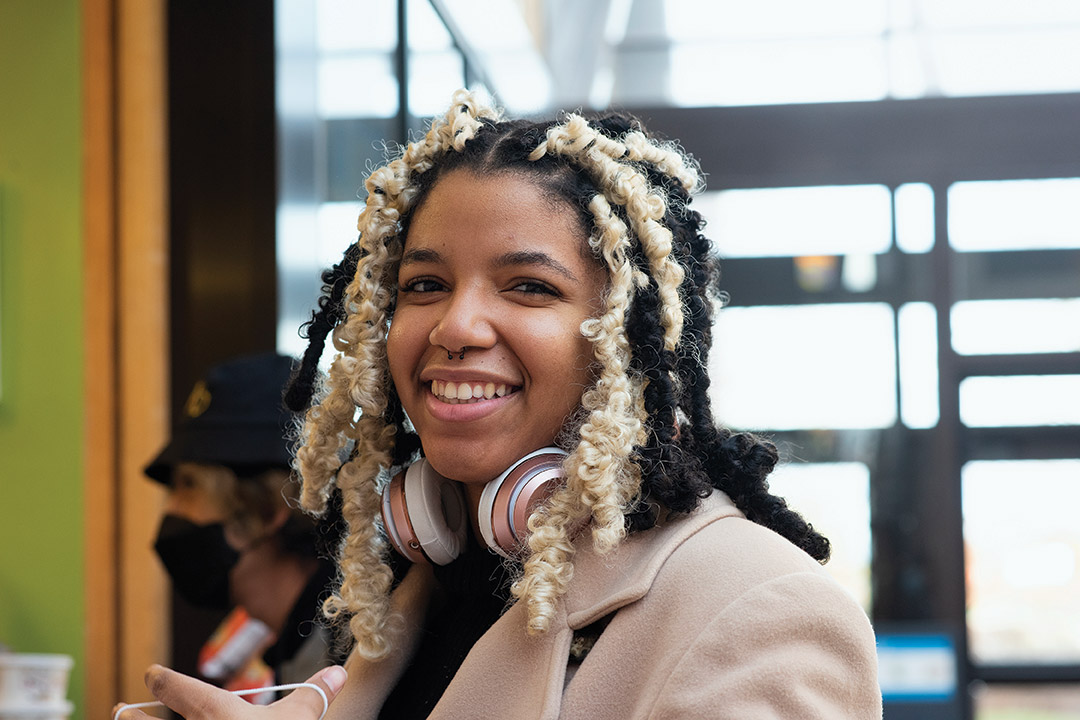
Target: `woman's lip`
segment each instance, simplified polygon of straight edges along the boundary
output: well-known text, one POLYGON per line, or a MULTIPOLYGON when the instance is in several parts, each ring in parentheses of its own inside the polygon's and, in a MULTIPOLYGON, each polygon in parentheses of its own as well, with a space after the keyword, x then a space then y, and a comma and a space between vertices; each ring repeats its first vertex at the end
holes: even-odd
POLYGON ((420 382, 430 385, 431 381, 453 382, 458 383, 465 382, 483 385, 489 382, 497 385, 502 384, 508 387, 517 387, 521 383, 509 380, 504 377, 494 375, 481 369, 471 370, 459 368, 434 368, 423 371, 419 377, 420 382))
POLYGON ((444 402, 431 392, 429 383, 424 390, 424 401, 427 412, 433 419, 448 422, 467 422, 483 419, 496 412, 508 402, 512 402, 520 392, 513 392, 501 397, 497 396, 489 399, 482 399, 472 402, 453 404, 444 402))

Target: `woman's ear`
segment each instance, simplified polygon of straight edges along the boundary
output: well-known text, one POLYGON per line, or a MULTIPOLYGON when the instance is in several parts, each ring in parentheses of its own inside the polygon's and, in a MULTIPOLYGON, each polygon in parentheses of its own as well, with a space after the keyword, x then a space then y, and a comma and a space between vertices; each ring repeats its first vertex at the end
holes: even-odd
POLYGON ((292 512, 287 506, 282 506, 277 508, 267 523, 264 529, 264 536, 270 536, 276 534, 281 530, 290 519, 292 512))

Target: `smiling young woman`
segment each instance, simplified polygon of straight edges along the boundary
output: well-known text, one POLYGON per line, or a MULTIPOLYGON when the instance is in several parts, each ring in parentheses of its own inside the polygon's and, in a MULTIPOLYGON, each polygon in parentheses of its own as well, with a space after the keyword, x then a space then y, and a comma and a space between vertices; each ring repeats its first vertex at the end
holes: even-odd
POLYGON ((599 308, 607 276, 598 262, 582 252, 587 233, 576 210, 562 200, 554 201, 534 181, 516 174, 480 175, 462 169, 444 176, 430 191, 411 221, 398 273, 397 300, 386 345, 392 379, 401 403, 423 443, 425 457, 441 475, 466 483, 475 502, 483 485, 530 451, 552 444, 590 384, 591 348, 578 328, 599 308))
MULTIPOLYGON (((650 138, 634 120, 617 114, 590 120, 572 113, 549 123, 508 120, 462 91, 445 117, 436 118, 426 136, 369 177, 358 241, 325 277, 324 296, 310 326, 311 343, 289 401, 309 407, 297 456, 305 507, 317 513, 339 492, 349 533, 339 556, 341 587, 323 606, 328 617, 347 621, 355 642, 343 690, 334 674, 313 679, 332 700, 327 718, 606 718, 657 717, 870 719, 882 715, 873 634, 865 614, 818 565, 829 557, 829 542, 769 490, 766 478, 777 460, 776 447, 752 435, 719 427, 711 414, 707 368, 719 273, 714 250, 690 201, 701 178, 679 147, 650 138), (339 353, 325 382, 316 382, 317 361, 329 332, 339 353), (519 523, 503 545, 496 515, 508 507, 519 523), (445 543, 439 536, 460 526, 465 534, 445 543)), ((182 707, 203 709, 226 700, 160 668, 149 677, 157 692, 182 707)), ((245 712, 242 717, 284 717, 309 699, 245 712)))

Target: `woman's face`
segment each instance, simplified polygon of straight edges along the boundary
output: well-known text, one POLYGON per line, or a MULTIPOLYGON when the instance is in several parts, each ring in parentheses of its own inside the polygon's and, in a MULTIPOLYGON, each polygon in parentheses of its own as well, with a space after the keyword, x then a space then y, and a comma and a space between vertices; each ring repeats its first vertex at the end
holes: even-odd
POLYGON ((521 456, 551 443, 591 382, 592 345, 580 334, 580 324, 598 311, 607 276, 601 265, 585 254, 586 239, 575 211, 565 203, 554 200, 523 175, 511 173, 481 176, 459 169, 438 180, 412 218, 399 271, 397 304, 386 345, 392 378, 403 406, 420 436, 427 459, 439 473, 459 481, 481 483, 493 479, 521 456))

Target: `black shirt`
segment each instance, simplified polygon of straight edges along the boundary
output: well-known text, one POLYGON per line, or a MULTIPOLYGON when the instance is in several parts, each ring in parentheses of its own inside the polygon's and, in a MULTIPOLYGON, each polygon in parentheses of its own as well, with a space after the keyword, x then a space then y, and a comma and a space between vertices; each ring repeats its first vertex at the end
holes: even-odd
POLYGON ((433 567, 436 586, 415 655, 385 702, 379 715, 380 720, 406 720, 427 718, 474 644, 491 626, 508 606, 509 595, 509 578, 503 558, 478 544, 470 533, 467 547, 464 553, 448 565, 433 567))

